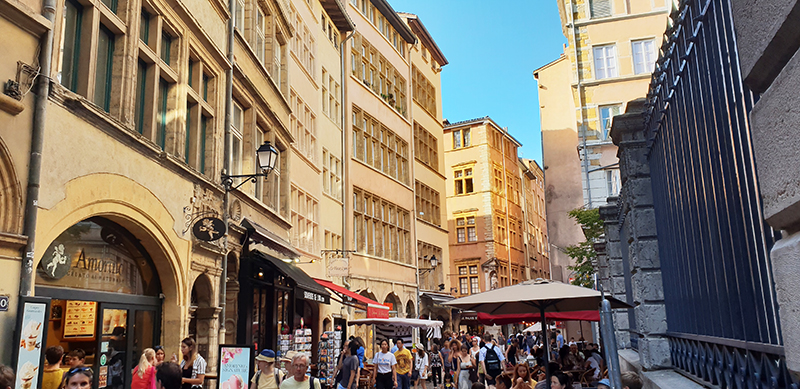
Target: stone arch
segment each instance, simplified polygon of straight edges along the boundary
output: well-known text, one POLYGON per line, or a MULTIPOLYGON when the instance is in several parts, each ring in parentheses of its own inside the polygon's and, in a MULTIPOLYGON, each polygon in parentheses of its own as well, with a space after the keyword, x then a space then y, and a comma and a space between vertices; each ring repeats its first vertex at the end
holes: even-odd
POLYGON ((212 283, 207 274, 200 274, 195 280, 191 292, 191 307, 206 308, 214 306, 213 302, 214 300, 212 283))
POLYGON ((322 327, 322 331, 333 331, 333 327, 331 317, 325 317, 323 321, 322 327))
MULTIPOLYGON (((65 185, 62 198, 51 205, 49 200, 43 200, 40 205, 38 220, 37 239, 45 247, 69 227, 96 215, 105 218, 124 228, 136 237, 152 259, 160 280, 163 295, 162 330, 163 344, 178 344, 186 332, 185 322, 180 321, 190 296, 185 277, 189 242, 180 236, 176 229, 180 225, 160 200, 149 189, 122 175, 102 173, 79 177, 72 180, 65 185)), ((37 250, 35 265, 41 260, 45 250, 37 250)))
POLYGON ((374 301, 377 301, 375 294, 367 290, 362 290, 359 294, 370 299, 374 301))
POLYGON ((408 300, 406 304, 406 317, 409 318, 416 318, 417 314, 416 316, 415 304, 412 300, 408 300))
POLYGON ((390 315, 395 315, 395 317, 400 317, 403 313, 403 307, 402 303, 400 299, 394 292, 390 292, 384 300, 384 303, 392 303, 393 307, 391 308, 390 315))
POLYGON ((211 356, 209 347, 212 342, 213 335, 210 333, 215 332, 217 319, 213 285, 208 275, 203 273, 196 277, 192 287, 190 296, 189 319, 188 334, 196 340, 198 346, 198 350, 203 355, 211 356))
POLYGON ((22 198, 22 188, 15 172, 15 165, 7 148, 2 139, 0 139, 0 231, 18 234, 22 234, 22 219, 24 210, 22 198))

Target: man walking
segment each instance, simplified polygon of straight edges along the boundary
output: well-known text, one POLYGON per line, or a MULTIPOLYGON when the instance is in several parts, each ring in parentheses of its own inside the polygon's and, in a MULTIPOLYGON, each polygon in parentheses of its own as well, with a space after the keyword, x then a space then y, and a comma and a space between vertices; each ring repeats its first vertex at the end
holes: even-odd
POLYGON ((402 339, 397 339, 396 344, 397 350, 394 354, 397 361, 396 369, 397 379, 397 389, 410 389, 410 374, 412 367, 412 356, 409 350, 404 347, 402 339))
POLYGON ((491 389, 495 389, 496 379, 503 371, 504 356, 501 348, 491 342, 491 335, 487 333, 483 337, 485 344, 479 351, 479 362, 483 368, 488 388, 491 389))

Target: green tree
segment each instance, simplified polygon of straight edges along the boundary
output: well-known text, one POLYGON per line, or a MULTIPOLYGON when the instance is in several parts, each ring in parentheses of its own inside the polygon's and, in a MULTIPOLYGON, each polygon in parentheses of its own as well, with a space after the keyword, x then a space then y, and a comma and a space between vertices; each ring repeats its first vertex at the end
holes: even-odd
POLYGON ((574 260, 575 266, 568 266, 568 269, 574 272, 574 278, 571 284, 592 288, 594 284, 593 276, 596 272, 593 263, 597 255, 594 248, 594 244, 604 233, 603 226, 603 222, 600 218, 598 209, 577 208, 568 212, 568 216, 576 221, 581 227, 584 233, 586 239, 578 244, 569 246, 565 248, 566 254, 574 260))

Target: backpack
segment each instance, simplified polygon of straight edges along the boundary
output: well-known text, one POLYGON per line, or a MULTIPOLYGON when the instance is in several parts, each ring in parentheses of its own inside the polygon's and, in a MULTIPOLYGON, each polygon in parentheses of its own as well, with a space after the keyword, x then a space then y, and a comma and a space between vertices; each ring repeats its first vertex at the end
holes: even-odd
MULTIPOLYGON (((275 369, 274 375, 277 386, 280 387, 280 386, 282 379, 283 374, 282 373, 279 369, 275 369)), ((259 384, 261 372, 260 369, 256 375, 256 387, 257 389, 259 384)))
POLYGON ((486 367, 487 372, 491 375, 497 375, 495 374, 490 374, 493 372, 501 372, 502 370, 501 363, 499 357, 491 344, 487 344, 485 357, 484 360, 486 367))

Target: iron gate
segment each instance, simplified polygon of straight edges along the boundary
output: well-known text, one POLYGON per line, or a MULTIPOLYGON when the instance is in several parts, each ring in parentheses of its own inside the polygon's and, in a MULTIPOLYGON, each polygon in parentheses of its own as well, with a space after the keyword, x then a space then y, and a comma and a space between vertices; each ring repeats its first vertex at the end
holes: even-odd
POLYGON ((748 115, 757 99, 742 83, 729 0, 689 0, 681 2, 671 15, 671 24, 666 33, 659 60, 651 82, 645 118, 645 127, 649 133, 650 162, 672 361, 674 366, 700 379, 723 388, 798 388, 791 382, 785 366, 776 298, 768 253, 777 236, 764 222, 755 168, 748 115))

